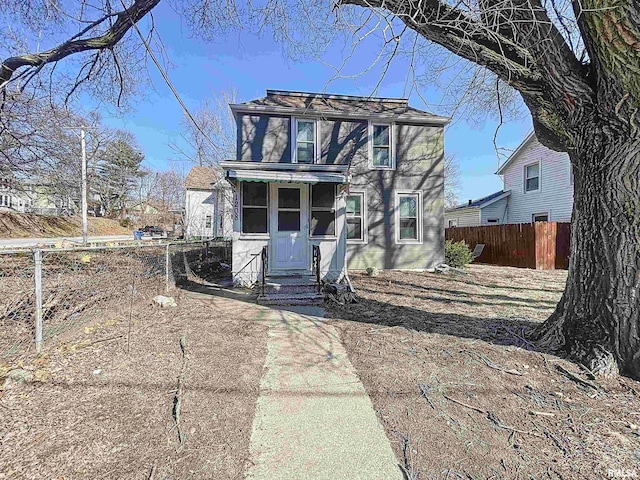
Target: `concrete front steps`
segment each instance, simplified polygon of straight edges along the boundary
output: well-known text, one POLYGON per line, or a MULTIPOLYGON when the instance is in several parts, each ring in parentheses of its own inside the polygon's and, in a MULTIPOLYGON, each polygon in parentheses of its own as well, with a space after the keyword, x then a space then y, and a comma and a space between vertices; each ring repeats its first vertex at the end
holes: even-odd
POLYGON ((307 275, 292 275, 288 276, 267 276, 265 284, 264 295, 261 294, 262 287, 260 281, 255 285, 258 292, 257 303, 264 305, 315 305, 322 304, 324 300, 324 295, 318 291, 318 285, 316 284, 315 277, 307 275))

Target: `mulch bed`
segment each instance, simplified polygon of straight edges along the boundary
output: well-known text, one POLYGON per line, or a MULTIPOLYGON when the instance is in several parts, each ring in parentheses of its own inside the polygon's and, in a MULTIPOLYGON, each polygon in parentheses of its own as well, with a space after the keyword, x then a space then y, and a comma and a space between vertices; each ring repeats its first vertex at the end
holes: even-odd
POLYGON ((208 298, 175 292, 178 308, 161 309, 156 306, 135 310, 145 313, 134 316, 129 343, 128 319, 115 316, 85 326, 48 349, 35 363, 25 366, 34 374, 34 381, 23 384, 10 383, 0 394, 0 478, 129 479, 201 478, 242 479, 249 457, 249 439, 266 349, 266 326, 250 321, 251 308, 238 313, 237 304, 218 298, 208 298), (184 337, 184 355, 179 344, 184 337), (181 400, 176 412, 177 396, 181 400))
POLYGON ((564 288, 566 272, 554 272, 474 265, 467 275, 397 272, 384 272, 377 276, 355 275, 351 278, 358 293, 359 304, 328 305, 352 361, 360 376, 408 479, 512 478, 611 478, 622 473, 640 475, 640 383, 623 377, 612 379, 592 378, 577 365, 558 357, 537 351, 526 339, 527 332, 551 313, 564 288))

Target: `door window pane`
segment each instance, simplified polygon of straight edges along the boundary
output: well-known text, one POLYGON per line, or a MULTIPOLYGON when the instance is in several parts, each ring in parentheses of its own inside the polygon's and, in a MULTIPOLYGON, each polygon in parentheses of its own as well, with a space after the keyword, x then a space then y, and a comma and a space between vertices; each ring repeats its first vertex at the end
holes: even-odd
POLYGON ((300 231, 300 211, 294 211, 280 210, 278 213, 278 231, 300 231))
POLYGON ((278 188, 278 208, 287 208, 300 209, 300 189, 296 188, 278 188))

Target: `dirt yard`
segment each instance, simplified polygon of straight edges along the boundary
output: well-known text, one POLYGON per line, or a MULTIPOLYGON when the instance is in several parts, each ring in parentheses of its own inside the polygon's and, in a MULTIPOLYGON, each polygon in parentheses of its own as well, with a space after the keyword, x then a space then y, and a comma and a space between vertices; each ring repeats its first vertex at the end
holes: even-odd
MULTIPOLYGON (((25 238, 71 236, 78 236, 82 235, 80 216, 68 217, 60 217, 18 213, 0 212, 0 238, 25 238)), ((132 229, 121 227, 118 221, 113 219, 88 217, 88 232, 89 236, 123 235, 132 233, 132 229)))
POLYGON ((129 319, 121 317, 106 318, 68 335, 33 365, 25 368, 33 377, 25 383, 8 382, 0 395, 0 479, 150 479, 193 479, 242 479, 249 456, 249 438, 266 350, 266 327, 250 320, 251 308, 238 312, 237 304, 175 291, 178 307, 164 309, 151 305, 134 315, 129 343, 129 319), (185 338, 185 356, 180 347, 180 338, 185 338))
POLYGON ((564 287, 566 272, 551 272, 473 265, 467 275, 387 272, 374 277, 352 275, 361 303, 345 306, 329 305, 330 315, 334 318, 349 355, 366 388, 400 462, 404 464, 408 479, 505 479, 528 478, 576 479, 621 478, 620 474, 640 474, 640 383, 623 378, 611 380, 589 378, 579 367, 556 356, 540 353, 526 339, 526 332, 550 315, 564 287), (568 378, 573 374, 584 382, 568 378))

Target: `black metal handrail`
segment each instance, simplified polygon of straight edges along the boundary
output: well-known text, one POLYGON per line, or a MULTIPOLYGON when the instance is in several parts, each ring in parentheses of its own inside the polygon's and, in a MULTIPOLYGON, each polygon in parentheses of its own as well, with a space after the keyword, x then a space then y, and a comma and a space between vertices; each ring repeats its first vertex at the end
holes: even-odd
POLYGON ((321 256, 320 247, 317 245, 312 245, 313 267, 316 277, 316 283, 319 290, 320 288, 320 266, 321 256))
POLYGON ((266 277, 268 257, 268 248, 267 246, 263 246, 261 254, 262 269, 261 284, 261 295, 264 296, 265 292, 266 277))

